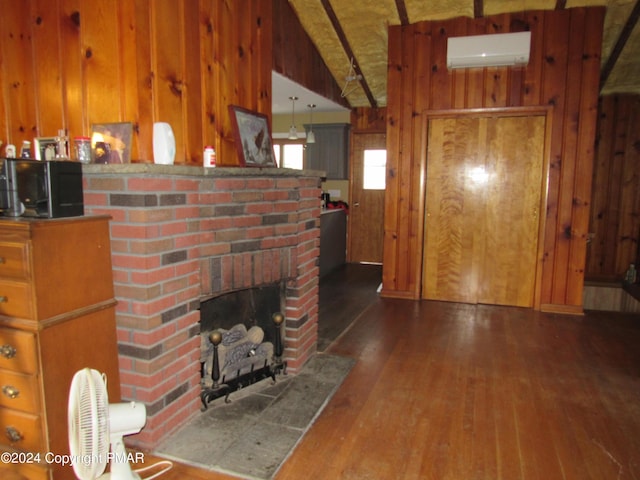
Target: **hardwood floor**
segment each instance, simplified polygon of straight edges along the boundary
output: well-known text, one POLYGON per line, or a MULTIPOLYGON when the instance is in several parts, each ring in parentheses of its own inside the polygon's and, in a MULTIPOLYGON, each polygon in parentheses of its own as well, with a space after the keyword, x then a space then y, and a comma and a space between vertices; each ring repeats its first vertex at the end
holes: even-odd
POLYGON ((381 282, 382 272, 382 266, 373 264, 347 264, 331 272, 320 280, 319 291, 318 351, 323 352, 350 327, 350 326, 378 297, 377 289, 381 282))
MULTIPOLYGON (((551 315, 524 309, 438 302, 376 299, 352 327, 328 348, 327 352, 356 358, 358 363, 278 474, 276 479, 546 479, 640 479, 640 316, 591 312, 582 317, 551 315)), ((178 465, 164 479, 192 478, 198 480, 233 478, 178 465)))

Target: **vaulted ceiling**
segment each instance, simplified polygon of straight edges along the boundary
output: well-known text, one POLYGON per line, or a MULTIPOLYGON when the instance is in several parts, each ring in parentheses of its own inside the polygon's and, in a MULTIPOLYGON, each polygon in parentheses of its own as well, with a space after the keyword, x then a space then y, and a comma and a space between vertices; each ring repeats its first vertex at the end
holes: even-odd
POLYGON ((510 12, 559 9, 586 6, 605 5, 606 9, 602 53, 601 82, 601 94, 622 93, 640 93, 640 28, 637 23, 640 12, 640 0, 289 0, 302 25, 312 40, 338 84, 343 87, 343 94, 352 107, 385 106, 387 101, 387 25, 409 24, 426 20, 439 20, 463 16, 478 17, 510 12))

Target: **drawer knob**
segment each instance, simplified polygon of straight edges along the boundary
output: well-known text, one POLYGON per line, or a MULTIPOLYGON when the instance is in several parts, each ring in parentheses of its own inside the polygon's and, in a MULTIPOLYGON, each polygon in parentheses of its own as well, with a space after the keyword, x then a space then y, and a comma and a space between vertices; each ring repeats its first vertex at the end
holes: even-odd
POLYGON ((6 296, 0 296, 0 303, 4 303, 8 302, 8 297, 6 296))
POLYGON ((4 257, 0 257, 0 264, 2 264, 6 263, 6 261, 4 257))
POLYGON ((2 389, 3 394, 9 398, 14 399, 18 397, 20 393, 18 389, 10 385, 4 385, 2 389))
POLYGON ((22 434, 14 427, 10 426, 6 428, 6 435, 10 442, 12 443, 16 443, 23 439, 23 438, 22 434))
POLYGON ((0 346, 0 355, 5 358, 10 359, 16 356, 16 349, 12 346, 8 344, 7 344, 0 346))

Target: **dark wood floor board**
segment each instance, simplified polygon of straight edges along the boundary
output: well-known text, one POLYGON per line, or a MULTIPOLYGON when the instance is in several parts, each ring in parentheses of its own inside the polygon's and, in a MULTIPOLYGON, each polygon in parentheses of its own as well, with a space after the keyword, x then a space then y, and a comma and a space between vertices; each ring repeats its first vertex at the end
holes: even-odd
POLYGON ((381 281, 382 269, 381 265, 364 265, 346 264, 331 272, 321 279, 319 296, 318 351, 325 351, 351 324, 378 296, 377 289, 381 281))

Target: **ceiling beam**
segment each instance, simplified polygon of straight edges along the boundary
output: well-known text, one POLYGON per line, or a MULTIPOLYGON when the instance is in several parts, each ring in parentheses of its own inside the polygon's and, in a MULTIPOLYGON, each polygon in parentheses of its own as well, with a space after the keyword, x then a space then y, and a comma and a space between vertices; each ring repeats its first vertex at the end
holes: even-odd
POLYGON ((404 0, 395 0, 396 6, 397 11, 400 19, 401 25, 408 25, 409 23, 409 19, 404 0))
POLYGON ((600 83, 600 90, 602 90, 606 83, 617 61, 627 42, 637 23, 640 16, 640 0, 636 0, 636 3, 623 28, 614 47, 601 72, 600 83))
POLYGON ((356 59, 338 19, 333 9, 328 0, 321 0, 322 5, 324 8, 326 13, 329 18, 336 33, 348 58, 353 60, 353 64, 356 75, 361 75, 361 85, 370 104, 374 109, 378 106, 375 98, 373 95, 359 66, 356 59))
POLYGON ((483 0, 474 0, 474 18, 480 18, 484 17, 484 7, 483 0))

